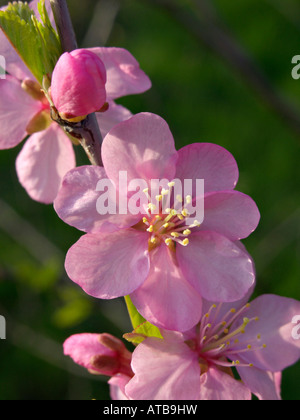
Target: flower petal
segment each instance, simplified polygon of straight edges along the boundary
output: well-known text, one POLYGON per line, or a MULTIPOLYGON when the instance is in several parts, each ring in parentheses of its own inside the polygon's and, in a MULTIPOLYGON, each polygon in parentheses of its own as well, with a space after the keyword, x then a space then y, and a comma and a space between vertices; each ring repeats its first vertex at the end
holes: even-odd
POLYGON ((147 75, 141 70, 138 62, 127 50, 120 48, 103 48, 90 48, 89 50, 98 55, 104 64, 107 72, 107 78, 106 91, 109 99, 114 99, 133 94, 136 94, 144 92, 151 88, 151 82, 147 75))
POLYGON ((120 400, 129 400, 129 399, 126 395, 125 391, 125 387, 131 378, 129 376, 122 374, 118 374, 114 376, 107 382, 110 386, 110 395, 111 399, 115 401, 120 400))
POLYGON ((69 251, 66 258, 66 271, 71 279, 82 287, 85 292, 94 297, 105 299, 110 299, 127 295, 131 293, 135 290, 144 282, 148 275, 149 271, 148 238, 145 233, 131 229, 121 231, 109 234, 88 234, 83 236, 79 240, 69 251))
POLYGON ((97 112, 96 115, 100 130, 103 138, 104 138, 111 129, 119 123, 123 121, 127 120, 132 117, 132 113, 127 109, 123 106, 119 105, 112 101, 110 101, 108 110, 104 112, 97 112))
MULTIPOLYGON (((295 363, 300 359, 300 340, 295 339, 293 332, 296 326, 293 322, 294 317, 300 315, 300 302, 293 299, 272 295, 263 295, 253 301, 247 315, 249 319, 259 317, 258 322, 251 322, 246 328, 243 337, 243 342, 249 342, 256 341, 256 347, 261 347, 264 343, 267 347, 259 350, 242 353, 241 357, 247 362, 252 364, 259 369, 274 372, 278 372, 295 363), (257 338, 258 334, 262 337, 258 342, 257 338)), ((236 324, 231 327, 234 328, 236 324)))
POLYGON ((114 186, 107 178, 104 168, 95 166, 83 166, 69 171, 66 175, 63 181, 62 186, 54 203, 54 208, 61 219, 66 223, 80 230, 91 233, 102 232, 111 232, 123 228, 132 226, 139 222, 140 217, 128 215, 119 214, 117 206, 117 193, 114 186), (98 183, 102 180, 107 180, 107 183, 110 187, 110 201, 113 206, 115 205, 116 214, 112 214, 114 209, 109 214, 100 214, 100 210, 98 207, 98 200, 101 195, 97 188, 98 183))
POLYGON ((185 343, 160 339, 151 338, 147 338, 134 350, 132 358, 132 368, 135 375, 127 385, 125 389, 128 396, 134 400, 194 400, 198 399, 200 384, 200 367, 197 360, 197 354, 191 351, 185 343))
POLYGON ((17 174, 20 182, 31 198, 37 201, 48 204, 52 203, 57 195, 64 175, 75 166, 75 156, 71 142, 61 128, 54 122, 47 130, 33 134, 25 144, 18 157, 16 163, 17 174))
POLYGON ((172 181, 175 174, 175 166, 177 158, 173 137, 167 124, 162 118, 156 115, 148 113, 142 113, 134 116, 128 120, 120 123, 110 131, 104 140, 102 148, 102 156, 104 164, 108 177, 115 182, 118 189, 119 181, 119 171, 126 171, 128 180, 132 180, 143 179, 147 181, 153 179, 162 179, 166 178, 172 181))
POLYGON ((30 121, 42 108, 41 102, 35 100, 23 90, 19 81, 11 76, 7 76, 6 79, 0 79, 0 89, 1 93, 0 100, 0 124, 1 128, 0 135, 0 149, 7 149, 15 147, 17 145, 27 136, 26 129, 30 121))
POLYGON ((235 244, 224 237, 213 232, 198 232, 190 236, 190 244, 186 247, 179 246, 176 250, 177 259, 184 275, 189 282, 198 292, 201 296, 207 300, 215 302, 233 302, 242 299, 253 285, 255 280, 255 274, 252 260, 248 254, 235 244))
POLYGON ((149 276, 143 285, 131 295, 132 301, 145 319, 158 326, 166 329, 180 331, 185 331, 191 328, 198 323, 202 312, 202 306, 201 297, 185 279, 176 262, 175 258, 164 244, 158 248, 151 252, 151 263, 149 276))
POLYGON ((251 391, 255 395, 261 400, 277 401, 282 399, 279 394, 278 396, 278 392, 274 373, 263 371, 256 368, 248 368, 238 367, 237 369, 240 376, 243 382, 251 391))
POLYGON ((254 201, 248 196, 242 193, 235 191, 223 191, 205 195, 204 202, 204 221, 201 226, 200 229, 204 231, 214 231, 226 237, 232 241, 240 240, 249 236, 256 228, 259 222, 260 216, 258 209, 254 201))
POLYGON ((213 367, 211 367, 208 372, 201 376, 200 400, 205 400, 214 401, 223 400, 234 401, 251 400, 251 394, 250 390, 243 385, 240 381, 234 379, 230 375, 219 370, 213 367))
POLYGON ((220 146, 214 144, 204 143, 196 143, 184 147, 178 151, 178 158, 176 178, 180 179, 182 181, 189 179, 193 180, 200 179, 198 180, 204 179, 205 192, 228 190, 234 189, 237 183, 239 174, 237 164, 234 158, 227 150, 220 146))

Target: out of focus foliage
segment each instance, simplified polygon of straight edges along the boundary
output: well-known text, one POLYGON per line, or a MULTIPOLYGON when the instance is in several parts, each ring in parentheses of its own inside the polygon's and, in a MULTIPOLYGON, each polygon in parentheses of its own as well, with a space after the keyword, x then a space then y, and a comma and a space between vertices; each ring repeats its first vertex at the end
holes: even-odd
MULTIPOLYGON (((252 196, 259 206, 262 218, 258 230, 244 242, 256 261, 258 285, 255 294, 272 293, 300 299, 300 209, 299 186, 300 138, 280 116, 266 105, 239 72, 200 42, 166 10, 150 0, 84 0, 71 0, 69 5, 80 47, 106 45, 126 48, 136 57, 153 82, 153 88, 145 94, 126 98, 120 102, 134 113, 149 111, 160 115, 168 121, 175 138, 177 148, 196 141, 217 143, 230 150, 238 161, 240 172, 239 190, 252 196)), ((30 200, 17 181, 14 164, 21 147, 0 153, 0 314, 7 317, 7 341, 0 341, 0 399, 109 399, 108 387, 101 378, 90 376, 62 355, 62 343, 70 334, 84 332, 108 332, 120 336, 131 329, 123 301, 105 302, 88 297, 66 277, 63 266, 65 252, 80 236, 79 232, 60 221, 51 206, 44 206, 30 200)), ((265 73, 271 84, 293 103, 300 115, 300 82, 292 79, 292 57, 300 53, 300 3, 296 0, 245 0, 238 2, 223 0, 208 0, 233 37, 256 62, 265 73)), ((283 383, 283 399, 299 399, 300 363, 284 372, 283 383)), ((78 163, 87 163, 82 152, 78 149, 78 163)), ((7 2, 0 1, 0 7, 7 2)))

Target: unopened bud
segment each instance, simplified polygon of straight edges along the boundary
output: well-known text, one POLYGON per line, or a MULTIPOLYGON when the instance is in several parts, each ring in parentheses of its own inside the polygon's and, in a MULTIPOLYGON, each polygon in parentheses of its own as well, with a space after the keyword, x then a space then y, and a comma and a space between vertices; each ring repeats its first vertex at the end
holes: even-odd
POLYGON ((112 356, 102 355, 97 355, 92 357, 90 362, 94 370, 98 372, 103 375, 112 376, 118 373, 119 372, 120 364, 117 358, 112 356))
POLYGON ((74 122, 77 122, 83 119, 89 114, 99 111, 106 104, 106 91, 105 87, 106 81, 106 70, 102 61, 97 55, 90 51, 83 49, 78 49, 68 53, 64 53, 58 61, 52 74, 51 91, 52 100, 62 119, 74 122))
POLYGON ((99 335, 99 342, 106 347, 113 351, 115 351, 119 353, 123 353, 126 349, 124 344, 122 341, 115 337, 109 334, 105 333, 99 335))

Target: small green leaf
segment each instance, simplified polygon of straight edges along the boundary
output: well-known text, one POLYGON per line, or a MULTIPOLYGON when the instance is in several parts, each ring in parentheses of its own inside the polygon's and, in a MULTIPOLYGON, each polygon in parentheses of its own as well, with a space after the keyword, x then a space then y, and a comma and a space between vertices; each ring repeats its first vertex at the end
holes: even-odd
POLYGON ((133 328, 135 329, 136 328, 140 325, 146 321, 139 313, 133 304, 130 298, 130 296, 125 296, 125 300, 129 314, 133 328))
POLYGON ((39 22, 33 11, 30 8, 27 3, 19 2, 10 3, 4 11, 0 11, 0 27, 24 62, 39 82, 42 85, 43 76, 47 74, 51 74, 62 52, 60 41, 58 35, 55 30, 51 25, 45 6, 45 0, 41 0, 38 7, 42 22, 39 22))
POLYGON ((127 341, 131 342, 136 345, 141 343, 145 339, 148 337, 153 337, 161 339, 163 339, 163 338, 159 329, 160 328, 158 328, 147 321, 145 321, 140 325, 131 333, 124 334, 123 336, 127 341))

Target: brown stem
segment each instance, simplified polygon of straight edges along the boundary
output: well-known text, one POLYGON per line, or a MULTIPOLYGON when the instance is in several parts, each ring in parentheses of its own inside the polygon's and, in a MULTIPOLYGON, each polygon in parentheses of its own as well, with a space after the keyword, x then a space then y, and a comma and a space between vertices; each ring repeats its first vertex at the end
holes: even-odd
MULTIPOLYGON (((71 125, 64 121, 63 120, 57 121, 65 130, 69 134, 78 139, 89 159, 92 165, 103 166, 101 155, 101 147, 103 140, 99 128, 95 114, 90 114, 86 119, 79 124, 71 125)), ((70 52, 77 49, 77 42, 67 4, 66 0, 50 0, 51 5, 59 36, 61 41, 63 52, 70 52)))

